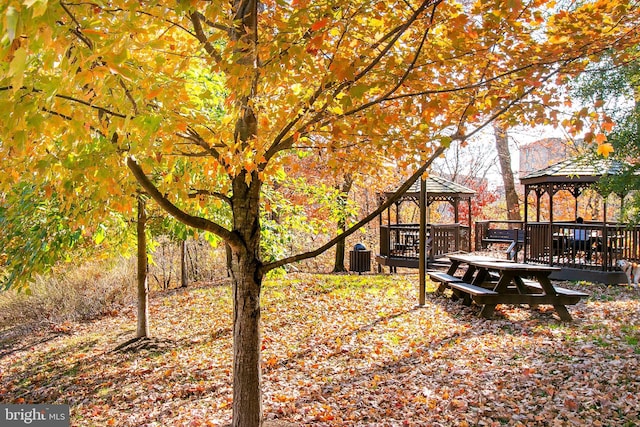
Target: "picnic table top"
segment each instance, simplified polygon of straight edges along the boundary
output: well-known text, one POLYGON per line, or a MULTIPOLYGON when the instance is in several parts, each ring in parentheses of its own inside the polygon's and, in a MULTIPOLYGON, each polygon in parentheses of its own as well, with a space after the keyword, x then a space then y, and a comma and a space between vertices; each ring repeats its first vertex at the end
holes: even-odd
POLYGON ((561 268, 547 265, 529 264, 505 261, 504 260, 488 261, 474 261, 469 263, 477 267, 496 270, 505 271, 535 272, 545 272, 560 271, 561 268))
POLYGON ((519 263, 511 260, 502 259, 484 255, 455 254, 449 255, 449 259, 461 263, 471 264, 477 267, 498 270, 531 271, 531 272, 540 271, 558 271, 562 268, 547 265, 519 263))
POLYGON ((511 263, 512 261, 504 259, 501 259, 485 255, 460 254, 452 254, 447 257, 451 260, 461 263, 466 263, 489 262, 506 262, 511 263))

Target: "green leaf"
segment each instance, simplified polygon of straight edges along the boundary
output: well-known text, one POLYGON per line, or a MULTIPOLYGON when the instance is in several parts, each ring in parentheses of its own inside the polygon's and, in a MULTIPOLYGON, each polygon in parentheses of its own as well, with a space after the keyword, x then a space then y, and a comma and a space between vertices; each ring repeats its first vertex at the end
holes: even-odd
POLYGON ((440 145, 444 147, 449 147, 452 141, 452 138, 449 136, 444 136, 440 137, 440 145))
POLYGON ((16 91, 21 88, 24 77, 24 73, 26 66, 26 60, 27 54, 25 48, 18 48, 14 53, 14 57, 11 62, 9 66, 8 75, 12 77, 11 81, 12 81, 13 90, 16 91))
POLYGON ((112 59, 115 64, 120 64, 127 60, 129 58, 129 54, 128 50, 125 48, 119 52, 115 53, 112 59))
POLYGON ((105 239, 106 237, 106 228, 105 226, 101 224, 94 235, 94 243, 97 245, 101 244, 105 239))
POLYGON ((46 11, 48 3, 48 0, 26 0, 22 3, 28 8, 33 8, 33 12, 32 16, 35 18, 43 15, 46 11))
POLYGON ((353 86, 353 87, 350 92, 355 98, 359 98, 363 96, 370 88, 370 86, 366 84, 360 84, 353 86))

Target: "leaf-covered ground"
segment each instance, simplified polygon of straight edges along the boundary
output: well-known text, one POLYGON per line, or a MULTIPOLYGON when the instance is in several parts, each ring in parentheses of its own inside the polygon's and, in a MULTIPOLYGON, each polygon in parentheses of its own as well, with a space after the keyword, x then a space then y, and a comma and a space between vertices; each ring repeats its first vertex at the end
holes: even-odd
MULTIPOLYGON (((417 275, 299 275, 266 282, 263 294, 263 343, 264 409, 266 419, 292 425, 333 426, 468 426, 576 426, 634 426, 640 421, 640 293, 626 287, 570 284, 563 285, 588 291, 593 297, 569 308, 575 322, 561 324, 550 307, 535 309, 499 306, 495 321, 478 318, 478 306, 466 307, 443 296, 428 295, 425 307, 417 307, 417 275)), ((135 326, 134 309, 90 323, 57 325, 49 330, 27 333, 20 329, 3 331, 0 336, 0 402, 29 402, 70 403, 73 426, 169 426, 226 425, 230 420, 231 390, 231 292, 228 284, 154 295, 152 302, 153 331, 164 340, 155 348, 134 352, 112 352, 115 347, 133 336, 135 326)))

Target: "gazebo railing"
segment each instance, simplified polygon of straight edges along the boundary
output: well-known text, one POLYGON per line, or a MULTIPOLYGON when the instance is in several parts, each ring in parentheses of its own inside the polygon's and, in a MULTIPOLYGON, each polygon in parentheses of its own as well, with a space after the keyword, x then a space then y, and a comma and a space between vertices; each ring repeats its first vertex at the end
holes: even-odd
MULTIPOLYGON (((389 257, 419 259, 419 224, 403 224, 393 225, 380 225, 380 256, 389 257)), ((427 238, 430 239, 429 258, 433 259, 444 255, 450 253, 469 250, 470 228, 467 226, 457 224, 431 224, 427 225, 427 238)))
POLYGON ((380 226, 380 255, 390 257, 418 258, 419 236, 419 225, 415 224, 399 224, 397 225, 384 225, 380 226))
POLYGON ((573 223, 557 222, 559 223, 528 223, 526 232, 527 238, 525 256, 525 261, 548 264, 562 267, 604 271, 614 271, 618 269, 616 264, 619 260, 640 261, 640 227, 629 227, 624 224, 606 224, 595 222, 581 224, 573 223))

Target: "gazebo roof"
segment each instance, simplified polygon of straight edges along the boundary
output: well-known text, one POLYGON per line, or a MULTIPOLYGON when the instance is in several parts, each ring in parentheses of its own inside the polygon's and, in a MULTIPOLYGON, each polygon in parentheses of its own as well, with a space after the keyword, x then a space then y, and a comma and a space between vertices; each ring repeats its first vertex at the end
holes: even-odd
MULTIPOLYGON (((453 182, 441 177, 431 175, 426 178, 426 190, 428 197, 444 196, 447 197, 456 197, 468 199, 475 195, 475 191, 459 184, 453 182)), ((405 192, 405 197, 412 197, 419 198, 420 190, 420 180, 418 180, 405 192)), ((386 197, 394 193, 392 192, 385 192, 386 197)))
POLYGON ((596 160, 574 157, 562 161, 537 171, 532 172, 528 174, 520 180, 523 185, 548 184, 557 183, 577 183, 588 184, 597 182, 605 175, 613 175, 620 174, 623 169, 623 164, 619 161, 607 159, 600 159, 596 160))

